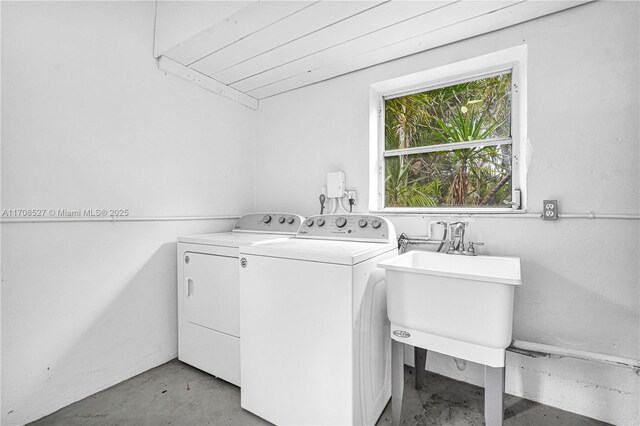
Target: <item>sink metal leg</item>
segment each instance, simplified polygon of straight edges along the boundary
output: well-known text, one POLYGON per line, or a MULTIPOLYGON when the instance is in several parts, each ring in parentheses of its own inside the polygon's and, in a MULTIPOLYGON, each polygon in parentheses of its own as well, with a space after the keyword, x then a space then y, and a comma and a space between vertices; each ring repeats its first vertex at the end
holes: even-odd
POLYGON ((505 384, 505 367, 500 367, 496 368, 485 365, 485 392, 484 396, 485 416, 485 422, 487 426, 502 426, 503 422, 503 399, 505 384))
POLYGON ((414 353, 415 375, 415 389, 421 389, 426 375, 426 370, 427 350, 423 348, 418 347, 414 347, 414 353))
POLYGON ((391 365, 392 369, 391 373, 392 377, 392 425, 396 426, 400 425, 402 403, 404 387, 404 344, 393 339, 392 340, 392 356, 391 365))

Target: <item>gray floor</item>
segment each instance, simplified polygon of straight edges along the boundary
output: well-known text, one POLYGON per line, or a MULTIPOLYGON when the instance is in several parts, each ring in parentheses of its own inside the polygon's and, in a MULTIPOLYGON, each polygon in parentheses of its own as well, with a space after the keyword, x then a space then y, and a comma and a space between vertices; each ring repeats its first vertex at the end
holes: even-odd
MULTIPOLYGON (((39 426, 50 425, 173 425, 177 426, 198 425, 269 425, 266 421, 240 408, 240 389, 177 360, 173 360, 60 410, 31 424, 39 426)), ((405 389, 402 414, 402 425, 484 425, 483 410, 483 388, 456 381, 439 375, 428 373, 422 390, 415 391, 413 369, 406 366, 405 375, 405 389)), ((563 425, 604 425, 605 423, 519 398, 506 395, 505 400, 505 425, 540 426, 563 425)), ((391 424, 391 412, 388 404, 377 425, 384 426, 391 424)))

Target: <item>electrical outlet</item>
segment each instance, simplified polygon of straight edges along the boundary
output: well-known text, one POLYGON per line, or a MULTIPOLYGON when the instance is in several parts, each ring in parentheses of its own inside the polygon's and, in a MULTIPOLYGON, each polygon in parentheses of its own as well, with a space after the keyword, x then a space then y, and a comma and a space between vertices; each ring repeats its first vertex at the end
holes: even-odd
POLYGON ((544 200, 543 203, 543 219, 546 220, 557 220, 558 218, 557 200, 544 200))

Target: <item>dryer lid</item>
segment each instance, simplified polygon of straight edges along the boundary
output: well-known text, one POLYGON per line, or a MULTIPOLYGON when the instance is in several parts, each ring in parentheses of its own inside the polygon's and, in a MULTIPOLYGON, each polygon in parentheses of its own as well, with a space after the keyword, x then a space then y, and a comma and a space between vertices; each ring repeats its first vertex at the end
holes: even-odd
POLYGON ((295 235, 305 218, 297 214, 285 213, 251 213, 244 215, 237 219, 232 232, 214 233, 178 237, 178 242, 200 244, 213 246, 234 247, 238 247, 290 237, 295 235))

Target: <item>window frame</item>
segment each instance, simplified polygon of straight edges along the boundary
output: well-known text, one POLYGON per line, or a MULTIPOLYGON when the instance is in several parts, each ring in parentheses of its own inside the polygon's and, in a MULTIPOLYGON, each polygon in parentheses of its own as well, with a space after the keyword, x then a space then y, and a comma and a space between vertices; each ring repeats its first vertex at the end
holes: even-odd
MULTIPOLYGON (((522 45, 396 78, 375 83, 370 86, 370 119, 369 164, 370 168, 369 189, 369 211, 381 213, 406 213, 433 214, 452 213, 457 214, 526 213, 526 173, 524 160, 526 156, 526 66, 527 46, 522 45), (456 149, 481 145, 496 145, 501 141, 510 140, 512 153, 512 205, 503 207, 385 207, 385 171, 384 167, 385 151, 384 139, 385 125, 385 100, 506 73, 511 72, 511 138, 496 138, 466 142, 459 142, 455 144, 456 149)), ((401 151, 401 155, 438 151, 442 152, 445 144, 422 147, 415 147, 394 151, 394 157, 401 151)), ((452 149, 451 144, 447 144, 448 151, 452 149)))

